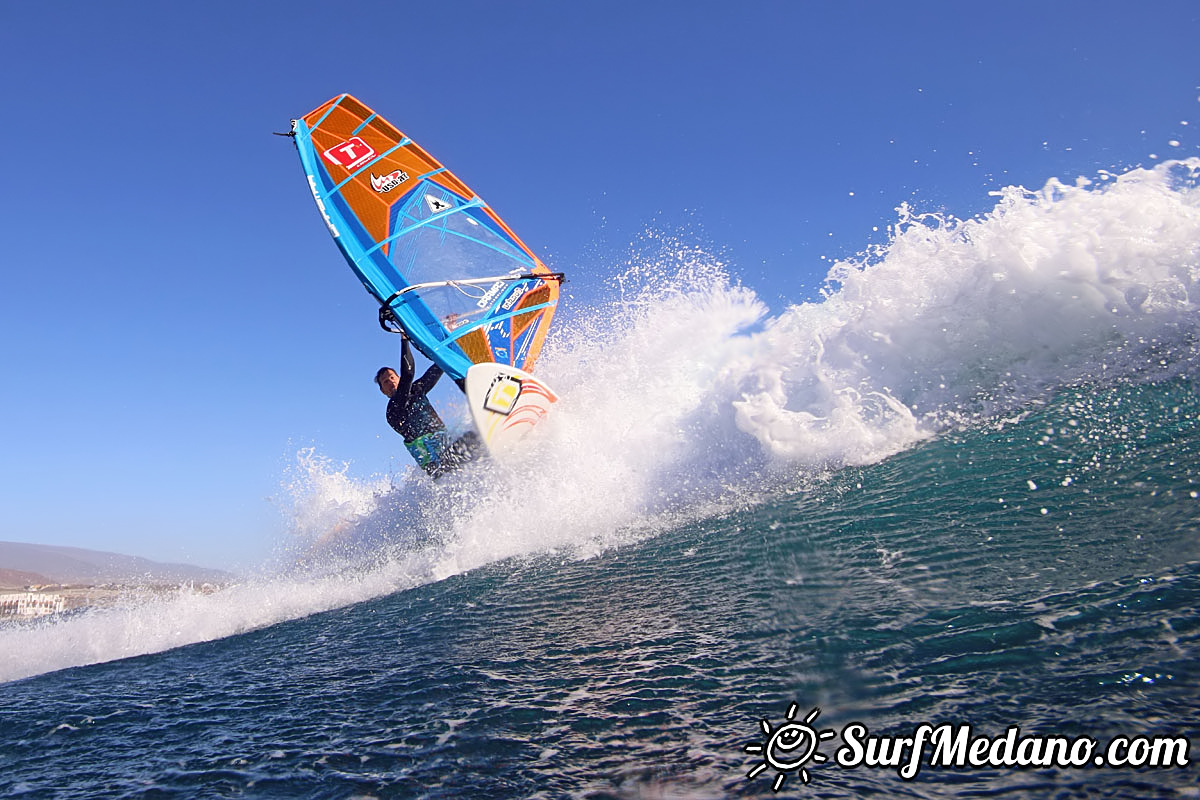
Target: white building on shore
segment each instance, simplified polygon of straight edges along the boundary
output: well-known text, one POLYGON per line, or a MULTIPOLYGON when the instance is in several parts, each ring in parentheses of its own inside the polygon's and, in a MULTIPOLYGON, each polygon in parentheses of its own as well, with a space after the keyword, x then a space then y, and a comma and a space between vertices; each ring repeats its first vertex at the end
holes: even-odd
POLYGON ((57 613, 64 611, 66 601, 64 596, 55 594, 45 594, 33 592, 0 594, 0 617, 12 616, 25 617, 34 617, 57 613))

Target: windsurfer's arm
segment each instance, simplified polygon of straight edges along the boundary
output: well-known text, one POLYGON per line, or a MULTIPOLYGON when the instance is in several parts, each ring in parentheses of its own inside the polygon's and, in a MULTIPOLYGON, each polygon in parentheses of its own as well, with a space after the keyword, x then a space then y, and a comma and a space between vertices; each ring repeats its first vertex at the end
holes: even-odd
POLYGON ((420 394, 425 394, 430 391, 443 374, 442 368, 438 364, 433 364, 429 368, 418 381, 412 384, 413 390, 420 394))
POLYGON ((402 405, 406 406, 412 389, 415 370, 414 362, 407 337, 402 338, 400 373, 399 371, 399 385, 393 397, 399 396, 402 405))

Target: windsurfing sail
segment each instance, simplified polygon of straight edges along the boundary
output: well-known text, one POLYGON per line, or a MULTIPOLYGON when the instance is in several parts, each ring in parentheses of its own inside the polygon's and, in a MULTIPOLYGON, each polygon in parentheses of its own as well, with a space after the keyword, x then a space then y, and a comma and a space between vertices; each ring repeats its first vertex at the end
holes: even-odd
POLYGON ((494 362, 531 371, 548 331, 558 299, 562 274, 551 272, 482 199, 427 152, 356 98, 342 93, 293 123, 293 136, 315 201, 335 242, 364 286, 380 303, 380 324, 392 331, 398 325, 420 351, 456 379, 462 379, 472 364, 494 362))

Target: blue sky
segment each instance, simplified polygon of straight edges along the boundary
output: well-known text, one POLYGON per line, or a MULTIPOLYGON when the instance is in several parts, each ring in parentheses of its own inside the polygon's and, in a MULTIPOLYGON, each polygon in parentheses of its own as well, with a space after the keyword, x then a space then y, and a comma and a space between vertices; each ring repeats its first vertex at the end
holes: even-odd
POLYGON ((645 228, 681 229, 731 260, 735 274, 775 309, 813 297, 830 262, 880 241, 900 202, 967 216, 990 209, 988 191, 1007 184, 1031 185, 1197 153, 1200 53, 1194 44, 1200 7, 1192 2, 823 3, 455 2, 240 3, 52 2, 0 6, 0 74, 4 75, 2 238, 0 445, 0 539, 89 547, 216 566, 250 565, 267 555, 285 525, 276 496, 298 449, 309 446, 364 477, 406 464, 401 441, 384 425, 382 399, 369 381, 377 365, 396 360, 396 341, 375 328, 374 304, 345 266, 318 218, 290 141, 270 134, 334 95, 347 90, 374 107, 470 183, 553 268, 568 271, 573 303, 594 301, 645 228))

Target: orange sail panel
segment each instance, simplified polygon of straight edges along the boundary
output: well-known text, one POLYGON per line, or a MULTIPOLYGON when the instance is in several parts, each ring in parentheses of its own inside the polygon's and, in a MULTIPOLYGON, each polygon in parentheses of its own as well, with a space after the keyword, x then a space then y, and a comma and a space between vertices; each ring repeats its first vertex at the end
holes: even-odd
POLYGON ((293 122, 293 133, 314 199, 334 240, 359 279, 381 304, 381 317, 399 326, 422 352, 457 380, 474 363, 497 362, 530 371, 546 337, 558 298, 562 273, 552 273, 493 210, 448 169, 371 109, 350 95, 342 94, 293 122))

